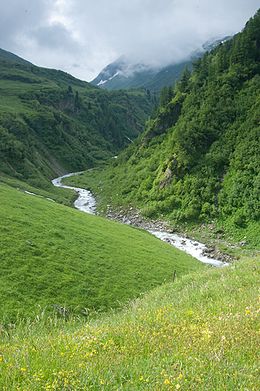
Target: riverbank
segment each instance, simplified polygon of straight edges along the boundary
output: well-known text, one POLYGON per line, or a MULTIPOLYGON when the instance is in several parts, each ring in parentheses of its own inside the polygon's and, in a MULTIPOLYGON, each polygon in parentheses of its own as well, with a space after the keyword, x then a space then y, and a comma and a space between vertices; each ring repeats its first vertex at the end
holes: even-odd
POLYGON ((129 208, 127 211, 122 209, 119 211, 114 211, 109 205, 107 212, 106 217, 110 219, 118 221, 122 223, 131 225, 137 228, 144 229, 160 239, 188 253, 198 259, 202 262, 211 264, 215 266, 225 266, 237 258, 236 257, 219 250, 216 245, 209 245, 205 243, 201 243, 200 240, 197 240, 185 233, 180 233, 179 231, 175 230, 166 222, 162 220, 154 220, 143 217, 138 211, 133 208, 129 208))
MULTIPOLYGON (((128 212, 116 212, 108 205, 106 217, 109 219, 115 220, 124 224, 130 225, 134 227, 146 230, 159 239, 164 241, 173 246, 191 255, 195 258, 204 263, 218 267, 227 266, 234 258, 227 254, 222 253, 216 248, 208 247, 204 244, 189 238, 173 231, 165 222, 157 220, 148 220, 141 216, 139 212, 130 207, 128 212)), ((96 201, 94 195, 88 190, 81 188, 62 184, 63 179, 73 177, 81 174, 81 172, 76 173, 70 173, 52 180, 54 186, 73 190, 78 193, 78 197, 74 203, 75 208, 86 213, 96 214, 96 201)))
POLYGON ((82 173, 80 172, 75 172, 77 173, 72 173, 66 174, 60 177, 56 178, 52 180, 52 184, 56 187, 73 190, 78 194, 78 196, 74 202, 74 207, 79 210, 86 213, 92 214, 96 214, 96 201, 92 193, 88 190, 81 188, 64 185, 62 182, 64 178, 68 178, 72 176, 80 175, 82 173))

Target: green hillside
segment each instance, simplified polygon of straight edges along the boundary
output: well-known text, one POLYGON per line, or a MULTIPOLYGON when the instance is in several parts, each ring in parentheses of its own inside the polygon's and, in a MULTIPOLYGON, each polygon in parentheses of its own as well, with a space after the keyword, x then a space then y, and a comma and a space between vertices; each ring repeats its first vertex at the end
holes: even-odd
POLYGON ((0 184, 0 220, 1 224, 0 247, 1 268, 0 273, 0 324, 35 315, 45 310, 48 314, 65 306, 69 314, 86 315, 89 310, 105 310, 115 307, 166 281, 170 281, 175 269, 178 276, 203 267, 200 262, 162 242, 146 232, 80 212, 47 199, 25 193, 12 188, 4 184, 0 184))
POLYGON ((153 107, 151 100, 144 91, 124 92, 109 92, 100 90, 61 71, 40 68, 33 65, 8 52, 0 50, 0 173, 26 181, 34 186, 41 187, 48 186, 48 180, 56 174, 66 171, 75 171, 96 165, 115 154, 123 147, 129 143, 129 139, 135 139, 143 129, 144 124, 153 107))
POLYGON ((4 50, 0 48, 0 58, 2 62, 4 60, 8 62, 12 62, 18 64, 28 65, 32 66, 32 64, 31 63, 16 55, 8 51, 4 50))
POLYGON ((174 224, 192 224, 213 222, 223 223, 226 230, 235 234, 241 241, 248 233, 252 246, 259 244, 259 224, 260 212, 259 208, 260 180, 260 125, 259 121, 260 103, 260 10, 247 24, 244 30, 229 41, 221 45, 195 63, 193 73, 185 72, 174 89, 165 89, 161 98, 162 103, 155 117, 148 122, 145 133, 105 170, 96 172, 70 180, 92 188, 100 200, 100 209, 105 209, 107 204, 117 207, 122 206, 127 208, 131 205, 140 208, 146 216, 167 218, 174 224))
POLYGON ((22 323, 14 328, 1 328, 0 361, 0 388, 5 391, 20 390, 38 391, 43 390, 138 390, 235 391, 258 391, 260 387, 258 351, 259 343, 259 306, 257 289, 259 280, 259 267, 256 260, 249 260, 236 263, 231 267, 220 269, 206 269, 180 278, 174 283, 168 283, 130 304, 127 310, 81 324, 76 319, 64 322, 51 318, 22 323))
POLYGON ((260 10, 247 24, 244 30, 197 61, 192 73, 187 68, 175 86, 162 89, 159 108, 154 110, 144 130, 143 125, 153 108, 153 94, 147 91, 104 91, 60 71, 39 68, 8 52, 0 50, 0 379, 0 391, 81 391, 85 390, 106 391, 259 391, 259 269, 260 205, 260 10), (131 211, 139 220, 139 210, 147 217, 167 221, 174 230, 205 232, 238 258, 225 267, 216 268, 205 265, 145 231, 98 216, 90 215, 69 207, 76 196, 72 190, 53 187, 49 179, 59 173, 92 168, 81 174, 63 181, 91 189, 96 195, 100 214, 116 211, 124 217, 131 211))

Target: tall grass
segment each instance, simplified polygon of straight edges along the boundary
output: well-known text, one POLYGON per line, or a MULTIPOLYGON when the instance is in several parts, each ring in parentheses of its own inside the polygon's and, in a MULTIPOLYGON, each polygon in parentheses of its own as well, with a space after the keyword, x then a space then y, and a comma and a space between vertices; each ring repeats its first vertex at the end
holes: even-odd
POLYGON ((33 324, 21 324, 7 334, 2 331, 2 341, 0 349, 0 387, 4 390, 167 390, 258 390, 260 386, 258 374, 259 364, 258 357, 259 335, 259 303, 258 292, 259 270, 257 260, 245 260, 223 269, 211 269, 192 273, 179 279, 173 283, 166 284, 132 303, 124 310, 107 315, 83 324, 76 321, 40 321, 33 324))

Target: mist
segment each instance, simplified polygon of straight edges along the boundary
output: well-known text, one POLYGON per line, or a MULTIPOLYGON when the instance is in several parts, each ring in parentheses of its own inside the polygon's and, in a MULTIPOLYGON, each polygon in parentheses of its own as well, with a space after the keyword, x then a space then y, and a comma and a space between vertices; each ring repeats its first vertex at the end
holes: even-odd
POLYGON ((84 80, 91 80, 107 65, 123 55, 132 64, 138 63, 151 67, 159 67, 185 60, 194 51, 200 49, 205 42, 212 39, 234 34, 242 29, 249 18, 253 16, 259 7, 259 0, 220 0, 216 1, 200 0, 136 0, 112 0, 108 3, 104 0, 54 0, 10 0, 6 3, 1 5, 0 26, 0 47, 15 53, 37 65, 61 69, 74 75, 84 80))

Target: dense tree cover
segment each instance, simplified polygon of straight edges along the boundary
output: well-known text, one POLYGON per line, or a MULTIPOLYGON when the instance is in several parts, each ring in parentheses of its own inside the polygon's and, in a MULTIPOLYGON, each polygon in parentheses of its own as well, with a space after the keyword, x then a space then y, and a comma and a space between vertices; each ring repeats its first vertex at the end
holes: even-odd
POLYGON ((0 172, 23 179, 37 186, 57 173, 67 171, 75 171, 94 166, 116 153, 132 139, 138 136, 143 129, 145 121, 153 108, 153 104, 146 91, 120 92, 110 92, 101 90, 60 71, 46 69, 37 67, 1 49, 0 54, 0 172))
POLYGON ((260 11, 247 24, 244 30, 229 41, 219 46, 196 62, 192 74, 187 69, 173 89, 163 89, 161 99, 161 104, 155 117, 148 122, 145 133, 134 146, 130 146, 110 168, 100 174, 103 195, 113 192, 110 201, 115 204, 132 204, 143 208, 143 212, 150 216, 166 215, 175 222, 192 221, 207 221, 213 218, 231 219, 236 226, 244 226, 251 220, 259 220, 260 168, 259 160, 260 152, 260 128, 259 124, 260 104, 260 11))

